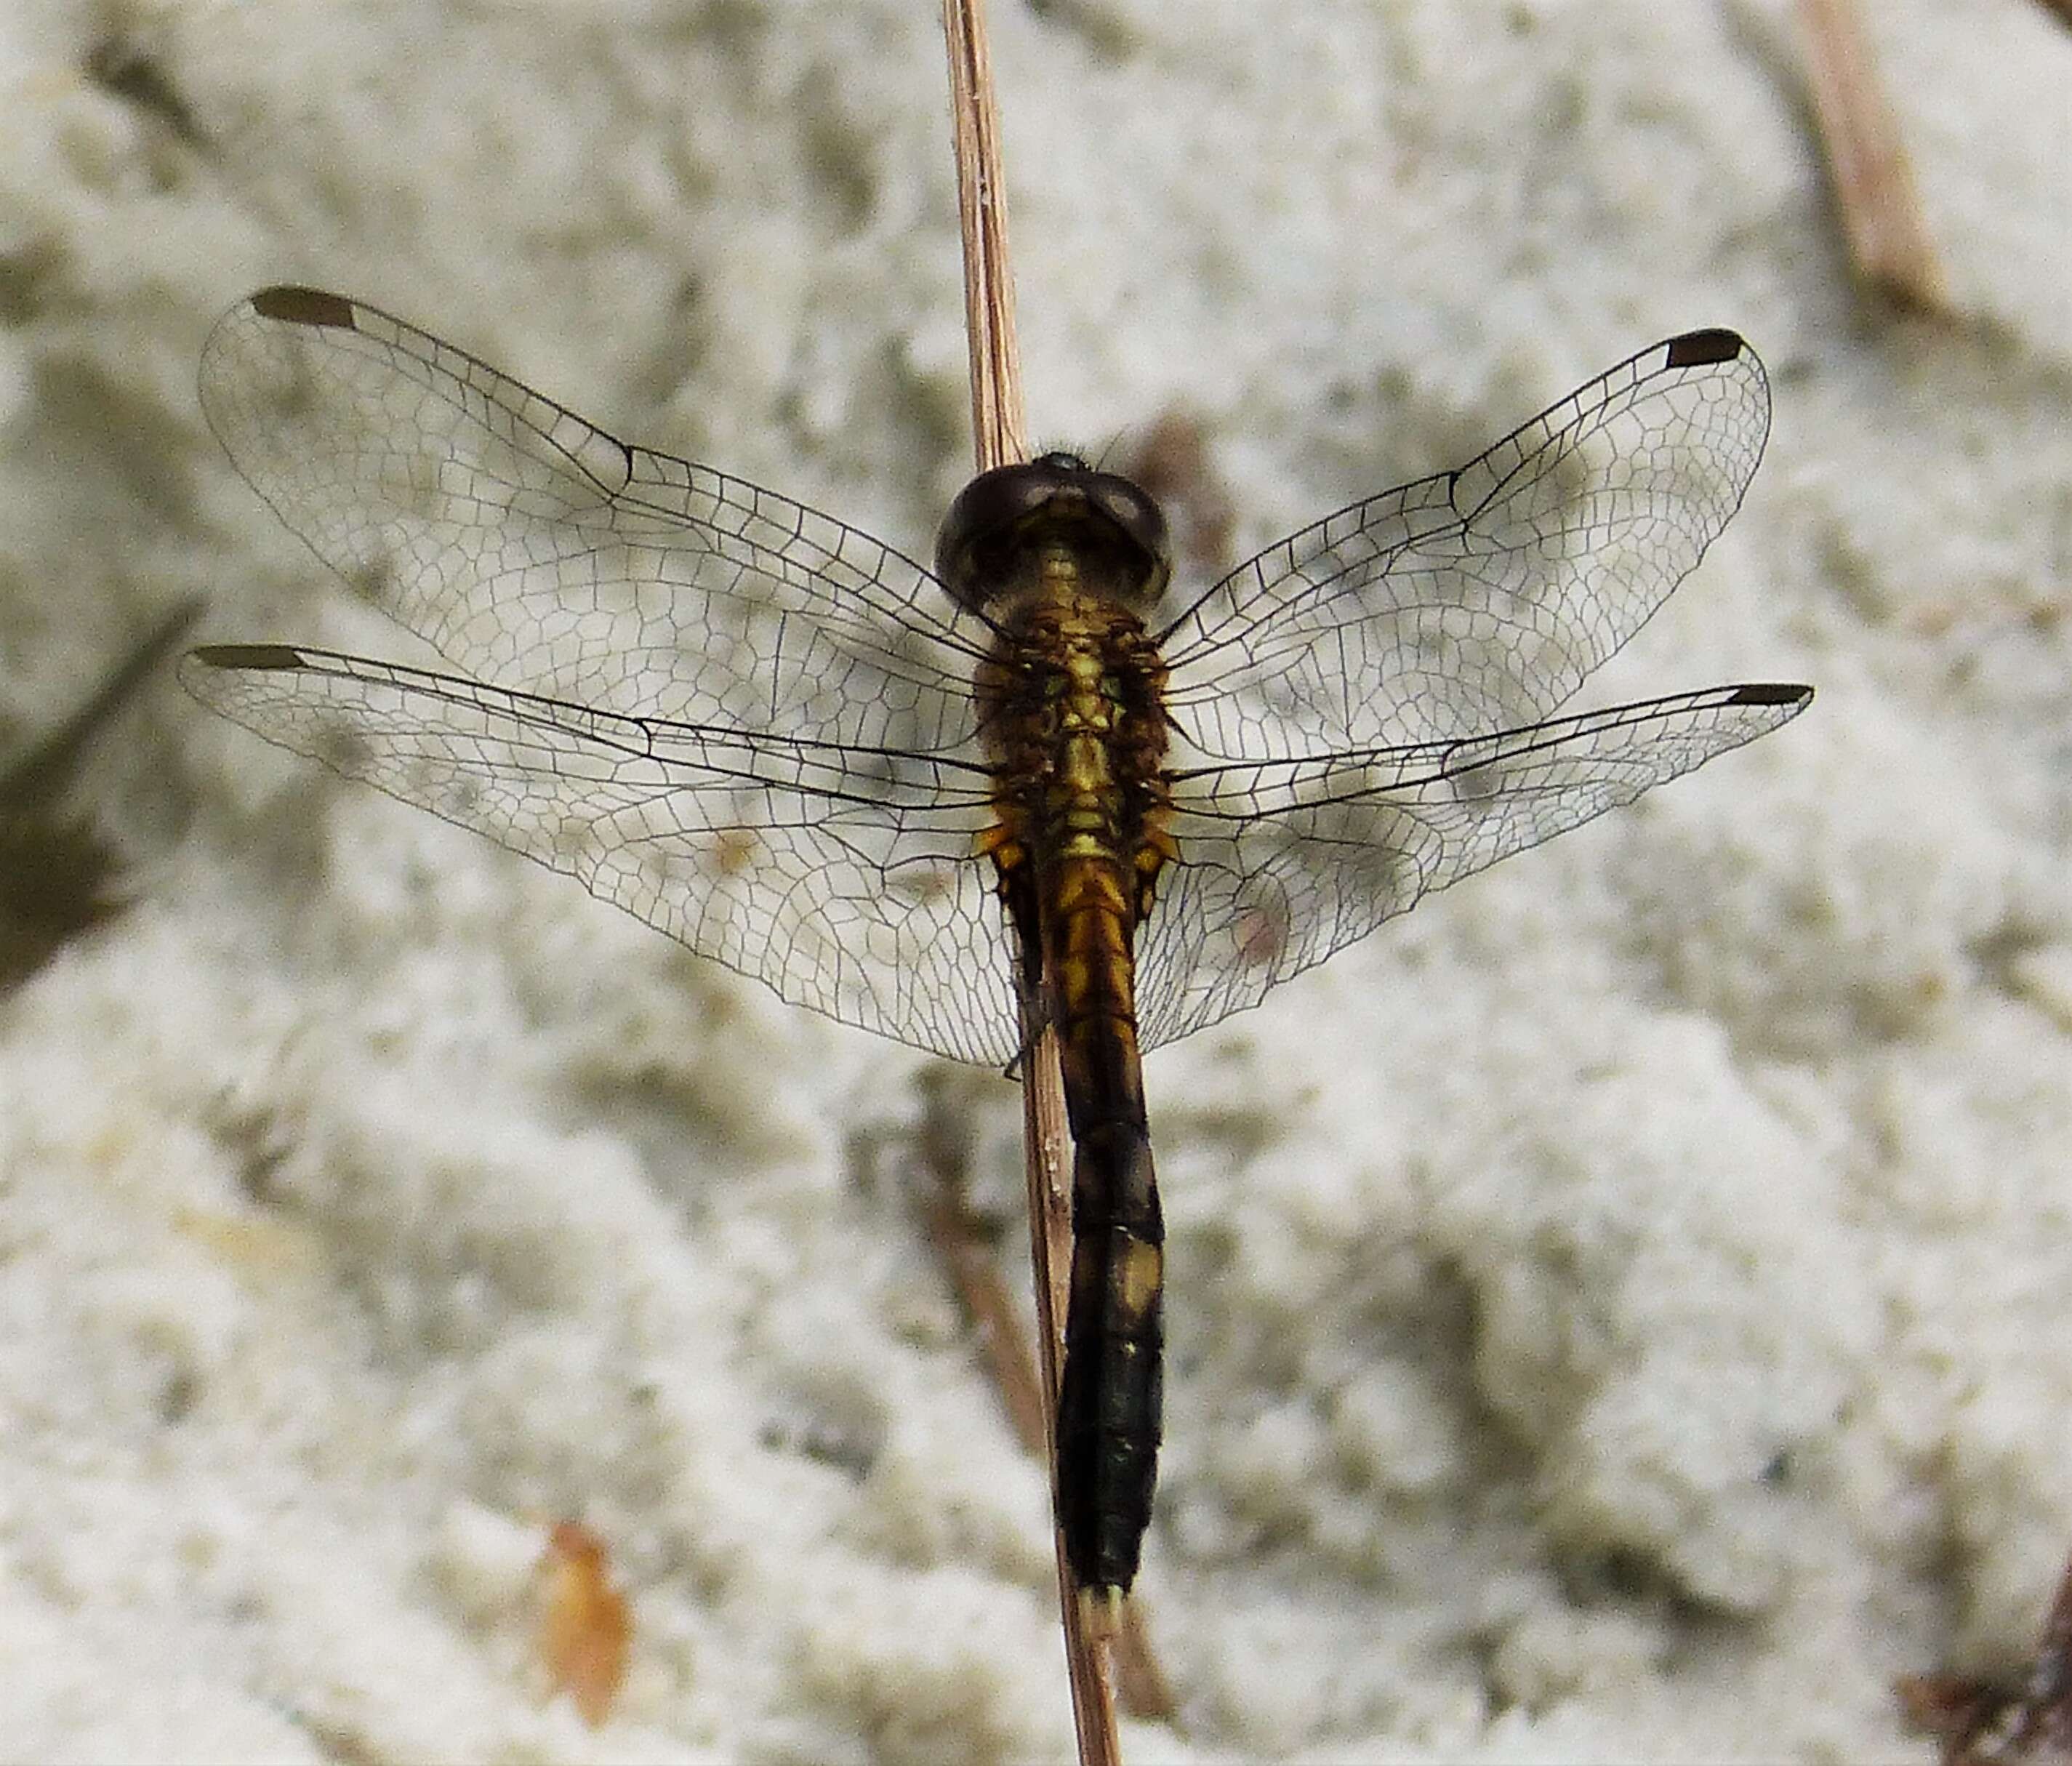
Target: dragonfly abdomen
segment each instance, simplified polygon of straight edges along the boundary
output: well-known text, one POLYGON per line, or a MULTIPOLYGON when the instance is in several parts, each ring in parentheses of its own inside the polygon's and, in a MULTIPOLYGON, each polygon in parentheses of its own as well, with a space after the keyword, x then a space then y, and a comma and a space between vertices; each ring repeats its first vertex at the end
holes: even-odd
POLYGON ((1137 619, 1076 549, 1054 540, 1032 546, 1026 569, 1030 592, 1006 620, 1000 652, 976 683, 984 722, 997 759, 997 825, 986 838, 1044 1015, 1057 1031, 1074 1153, 1073 1255, 1056 1435, 1058 1514, 1073 1576, 1083 1588, 1124 1590, 1133 1579, 1149 1520, 1161 1431, 1163 1235, 1141 1073, 1136 1021, 1133 937, 1174 845, 1165 824, 1163 666, 1137 619))
POLYGON ((1059 1514, 1069 1561, 1081 1587, 1127 1588, 1133 1579, 1149 1517, 1161 1430, 1164 1234, 1142 1089, 1135 1023, 1131 936, 1134 915, 1128 871, 1111 855, 1065 858, 1053 873, 1044 932, 1074 1151, 1073 1253, 1057 1438, 1059 1514))

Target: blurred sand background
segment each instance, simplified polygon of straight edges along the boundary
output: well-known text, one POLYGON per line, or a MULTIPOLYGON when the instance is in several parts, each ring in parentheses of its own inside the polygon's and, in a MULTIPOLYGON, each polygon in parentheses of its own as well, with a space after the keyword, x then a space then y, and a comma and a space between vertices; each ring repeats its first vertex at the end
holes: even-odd
MULTIPOLYGON (((1458 461, 1632 349, 1701 323, 1743 330, 1771 370, 1775 431, 1747 506, 1696 576, 1585 695, 1586 703, 1735 679, 1811 680, 1820 698, 1784 732, 1451 892, 1147 1068, 1171 1233, 1168 1447, 1141 1591, 1179 1718, 1128 1732, 1135 1760, 1912 1760, 1888 1686, 1909 1669, 2018 1669, 2072 1540, 2072 37, 2030 0, 1889 0, 1872 23, 1951 290, 1946 323, 1895 316, 1854 289, 1782 4, 998 2, 994 21, 1033 431, 1041 441, 1126 451, 1161 414, 1184 414, 1231 500, 1235 556, 1363 493, 1458 461)), ((1069 1753, 1041 1474, 1019 1454, 917 1218, 911 1144, 929 1062, 784 1006, 541 871, 211 719, 162 677, 105 735, 75 794, 122 853, 128 905, 0 998, 0 1752, 18 1759, 1026 1760, 1069 1753), (602 1731, 542 1695, 532 1566, 559 1517, 605 1538, 637 1627, 626 1690, 602 1731)), ((969 459, 939 23, 928 0, 602 5, 18 2, 0 35, 0 761, 64 719, 153 624, 199 598, 197 636, 418 653, 329 579, 236 476, 201 421, 194 367, 214 317, 262 282, 336 286, 411 317, 625 435, 779 488, 923 555, 969 459)), ((1022 1260, 1014 1089, 977 1072, 950 1083, 1010 1273, 1022 1260)))

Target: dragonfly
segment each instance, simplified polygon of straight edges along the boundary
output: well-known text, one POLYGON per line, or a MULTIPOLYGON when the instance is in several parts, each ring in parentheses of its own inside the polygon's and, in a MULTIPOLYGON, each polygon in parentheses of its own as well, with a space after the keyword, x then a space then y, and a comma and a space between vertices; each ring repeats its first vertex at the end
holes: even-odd
POLYGON ((1811 700, 1803 685, 1735 684, 1576 713, 1561 708, 1693 568, 1741 502, 1768 434, 1768 385, 1756 353, 1732 331, 1696 330, 1642 350, 1456 469, 1367 497, 1288 536, 1198 592, 1175 587, 1163 515, 1137 485, 1062 451, 980 474, 952 503, 929 566, 846 524, 721 471, 627 444, 458 348, 356 298, 274 286, 234 306, 204 346, 199 393, 211 426, 257 494, 358 596, 418 635, 454 673, 284 642, 204 646, 182 660, 189 690, 256 734, 534 858, 787 1000, 942 1056, 1012 1068, 1034 1023, 1057 1031, 1073 1146, 1073 1245, 1053 1490, 1068 1565, 1080 1588, 1120 1597, 1138 1572, 1161 1438, 1164 1238, 1139 1055, 1225 1019, 1436 891, 1782 725, 1811 700))

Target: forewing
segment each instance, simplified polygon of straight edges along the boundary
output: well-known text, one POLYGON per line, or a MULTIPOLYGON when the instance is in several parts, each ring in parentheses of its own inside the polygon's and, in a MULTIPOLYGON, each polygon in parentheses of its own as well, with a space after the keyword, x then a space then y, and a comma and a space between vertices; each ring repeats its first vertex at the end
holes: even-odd
POLYGON ((956 763, 906 751, 840 748, 596 710, 307 646, 268 645, 203 648, 183 661, 183 682, 204 703, 271 740, 561 871, 696 951, 836 1019, 955 1059, 1001 1065, 1013 1058, 1018 1043, 1009 941, 988 865, 975 857, 974 837, 989 819, 985 779, 956 763))
POLYGON ((459 350, 364 303, 316 290, 276 287, 242 301, 222 319, 204 348, 199 389, 206 415, 240 470, 286 525, 360 595, 417 633, 464 674, 604 710, 818 740, 948 753, 971 739, 973 716, 967 682, 985 634, 917 565, 867 536, 796 503, 712 470, 628 446, 459 350))
POLYGON ((1788 721, 1811 699, 1808 688, 1744 685, 1687 694, 1553 720, 1500 734, 1307 759, 1202 769, 1174 776, 1172 825, 1179 856, 1159 872, 1157 901, 1137 936, 1139 1019, 1145 1047, 1172 1040, 1257 1003, 1268 990, 1412 907, 1423 895, 1584 821, 1788 721))
POLYGON ((1738 506, 1761 455, 1770 420, 1766 380, 1755 352, 1733 332, 1696 331, 1653 346, 1590 383, 1465 466, 1350 506, 1272 546, 1225 578, 1163 635, 1174 722, 1204 754, 1234 760, 1452 740, 1545 719, 1641 625, 1696 562, 1738 506))

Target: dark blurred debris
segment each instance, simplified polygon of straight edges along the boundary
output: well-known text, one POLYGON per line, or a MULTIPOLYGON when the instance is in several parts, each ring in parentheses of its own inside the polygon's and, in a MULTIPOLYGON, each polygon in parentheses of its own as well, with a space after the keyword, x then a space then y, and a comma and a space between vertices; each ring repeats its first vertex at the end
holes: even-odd
POLYGON ((2045 1625, 2037 1656, 2023 1684, 2016 1686, 1940 1672, 1903 1677, 1895 1689, 1910 1723, 1941 1742, 1941 1766, 2067 1766, 2072 1760, 2072 1562, 2069 1562, 2045 1625))
POLYGON ((1116 470, 1150 493, 1164 507, 1171 526, 1176 557, 1189 581, 1214 581, 1227 573, 1235 522, 1233 500, 1214 466, 1205 427, 1199 418, 1182 410, 1168 410, 1118 463, 1116 470))
POLYGON ((88 54, 84 72, 91 81, 162 123, 178 140, 191 147, 204 148, 208 145, 207 135, 158 60, 149 50, 125 34, 116 33, 104 39, 88 54))
POLYGON ((119 913, 125 904, 117 885, 120 858, 95 825, 92 817, 66 806, 88 748, 176 645, 199 611, 198 602, 179 607, 142 639, 64 722, 12 760, 0 764, 0 993, 13 989, 44 964, 62 944, 119 913))

